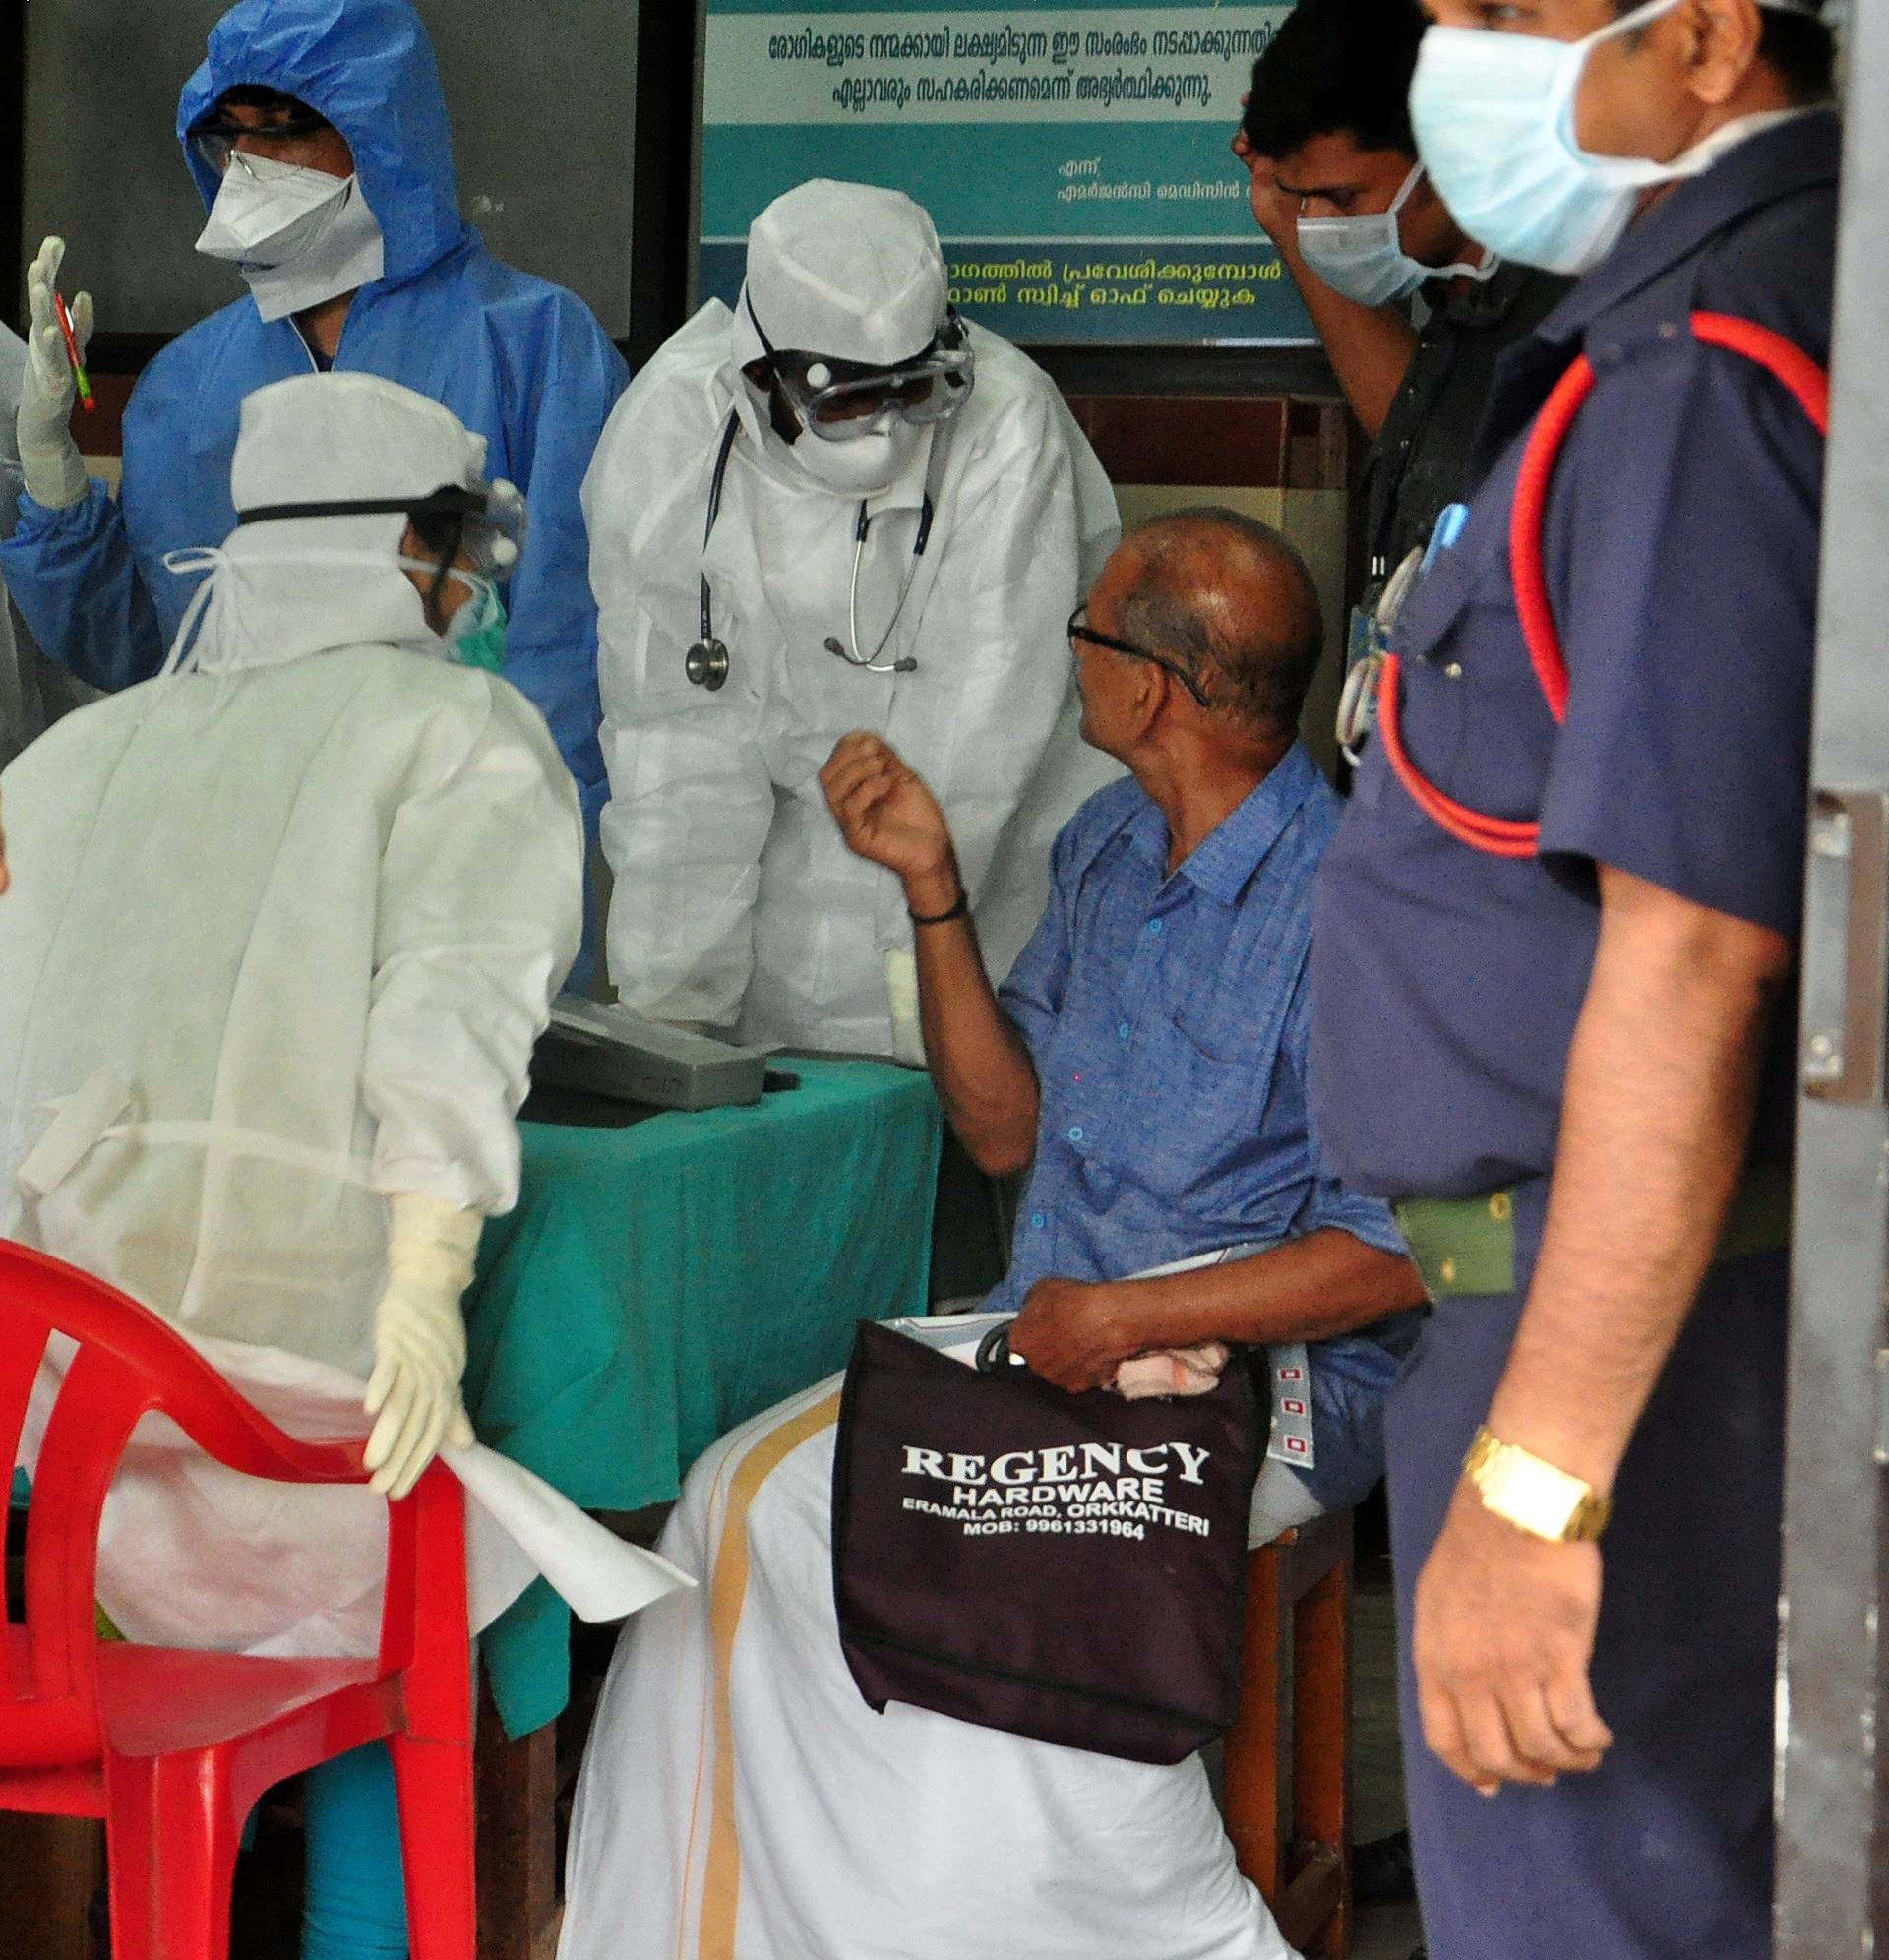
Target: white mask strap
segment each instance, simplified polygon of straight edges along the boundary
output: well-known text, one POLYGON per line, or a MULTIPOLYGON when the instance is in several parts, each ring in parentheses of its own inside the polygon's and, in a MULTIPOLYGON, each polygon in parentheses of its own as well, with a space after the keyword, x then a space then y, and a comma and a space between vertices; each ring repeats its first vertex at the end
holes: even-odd
POLYGON ((1643 181, 1656 182, 1675 173, 1642 158, 1616 157, 1585 151, 1577 140, 1576 124, 1579 90, 1593 49, 1603 42, 1625 35, 1676 10, 1683 0, 1645 0, 1629 12, 1566 46, 1579 52, 1579 58, 1569 62, 1565 97, 1560 107, 1559 134, 1568 153, 1586 163, 1604 165, 1623 176, 1648 172, 1643 181))
MULTIPOLYGON (((438 573, 438 563, 362 550, 285 549, 272 553, 246 552, 239 557, 218 546, 168 551, 161 560, 166 570, 180 577, 199 572, 207 573, 187 606, 159 678, 166 678, 198 668, 197 648, 212 605, 220 609, 235 597, 229 586, 247 584, 251 572, 261 567, 362 569, 438 573)), ((490 582, 474 571, 452 566, 447 576, 463 580, 471 591, 490 582)))
MULTIPOLYGON (((1462 276, 1480 283, 1489 280, 1500 267, 1500 260, 1494 253, 1486 251, 1478 263, 1460 262, 1436 268, 1425 268, 1425 279, 1445 279, 1462 276)), ((1394 220, 1426 173, 1421 157, 1413 166, 1385 214, 1394 220)), ((1402 250, 1400 236, 1397 243, 1402 250)))
POLYGON ((1386 214, 1394 218, 1398 215, 1425 172, 1425 168, 1420 158, 1412 167, 1387 209, 1386 214))

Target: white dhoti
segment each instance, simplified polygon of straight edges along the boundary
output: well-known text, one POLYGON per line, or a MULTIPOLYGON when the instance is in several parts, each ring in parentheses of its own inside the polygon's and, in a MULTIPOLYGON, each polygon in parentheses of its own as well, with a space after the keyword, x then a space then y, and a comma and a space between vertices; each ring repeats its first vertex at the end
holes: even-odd
MULTIPOLYGON (((562 1960, 1289 1960, 1291 1953, 1256 1890, 1239 1873, 1198 1756, 1177 1766, 1149 1766, 1013 1737, 893 1702, 878 1715, 863 1700, 842 1658, 832 1595, 829 1521, 838 1376, 724 1438, 693 1470, 659 1549, 701 1584, 658 1601, 625 1630, 609 1675, 579 1786, 571 1841, 562 1960)), ((974 1345, 986 1321, 956 1323, 974 1345)))

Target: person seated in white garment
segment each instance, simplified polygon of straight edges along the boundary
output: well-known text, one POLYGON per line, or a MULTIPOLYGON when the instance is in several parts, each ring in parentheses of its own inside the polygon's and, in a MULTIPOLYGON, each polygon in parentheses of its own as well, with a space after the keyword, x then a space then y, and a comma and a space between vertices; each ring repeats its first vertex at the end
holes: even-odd
MULTIPOLYGON (((1267 1463, 1255 1494, 1255 1540, 1364 1496, 1381 1473, 1380 1404, 1411 1339, 1422 1287, 1384 1208, 1346 1192, 1322 1167, 1306 1098, 1307 977, 1311 883, 1339 808, 1295 731, 1321 639, 1316 601, 1300 559, 1268 528, 1225 511, 1158 520, 1125 539, 1069 625, 1088 739, 1131 771, 1084 805, 1055 843, 1049 908, 1000 992, 985 977, 944 818, 927 786, 879 736, 855 733, 835 748, 823 783, 848 846, 897 878, 914 920, 924 1045, 951 1126, 985 1170, 1029 1170, 1009 1275, 985 1304, 1014 1313, 1012 1351, 1069 1390, 1210 1377, 1228 1349, 1309 1343, 1313 1420, 1309 1455, 1267 1463), (1134 1278, 1190 1259, 1195 1269, 1134 1278)), ((650 1610, 622 1639, 599 1710, 574 1819, 561 1960, 670 1960, 678 1952, 739 1953, 746 1959, 1275 1960, 1289 1952, 1257 1893, 1238 1872, 1199 1759, 1156 1767, 1021 1739, 897 1703, 872 1713, 844 1665, 831 1593, 829 1511, 837 1382, 830 1379, 723 1439, 692 1471, 661 1549, 703 1583, 650 1610)))
MULTIPOLYGON (((518 503, 484 478, 485 444, 445 407, 379 376, 293 377, 244 399, 228 484, 238 522, 222 546, 173 556, 179 574, 203 577, 161 676, 71 711, 0 770, 0 1236, 43 1250, 112 1283, 174 1325, 269 1415, 322 1435, 360 1408, 375 1492, 403 1497, 441 1446, 473 1443, 460 1393, 467 1345, 460 1308, 484 1220, 517 1202, 522 1156, 517 1122, 533 1045, 579 942, 584 848, 578 793, 538 710, 500 675, 498 579, 516 555, 518 503)), ((385 1505, 363 1489, 263 1485, 148 1436, 117 1476, 99 1543, 98 1598, 131 1640, 234 1652, 373 1653, 385 1561, 385 1505)), ((308 1775, 307 1960, 405 1952, 396 1796, 387 1750, 376 1743, 308 1775)), ((48 1356, 22 1456, 30 1471, 57 1377, 48 1356)), ((556 1501, 538 1486, 531 1500, 549 1526, 556 1501)))

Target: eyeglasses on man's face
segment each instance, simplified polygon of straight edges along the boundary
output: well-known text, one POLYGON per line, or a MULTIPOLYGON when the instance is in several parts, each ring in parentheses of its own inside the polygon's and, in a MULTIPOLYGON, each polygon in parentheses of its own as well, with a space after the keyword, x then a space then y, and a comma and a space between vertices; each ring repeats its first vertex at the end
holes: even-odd
POLYGON ((1101 633, 1086 622, 1086 604, 1077 607, 1070 616, 1066 630, 1072 656, 1076 653, 1079 642, 1094 644, 1127 657, 1138 659, 1160 667, 1179 681, 1201 708, 1209 709, 1212 704, 1193 677, 1172 659, 1128 642, 1101 633))

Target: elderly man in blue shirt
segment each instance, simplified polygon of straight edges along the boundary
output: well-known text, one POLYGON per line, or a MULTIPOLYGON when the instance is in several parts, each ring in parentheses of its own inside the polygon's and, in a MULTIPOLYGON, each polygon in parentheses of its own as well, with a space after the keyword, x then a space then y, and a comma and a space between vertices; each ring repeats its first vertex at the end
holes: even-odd
MULTIPOLYGON (((1124 1368, 1207 1347, 1310 1344, 1312 1455, 1268 1461, 1254 1500, 1255 1539, 1365 1496, 1382 1471, 1381 1411, 1424 1293, 1386 1209, 1346 1190, 1324 1169, 1309 1116, 1306 1071, 1311 884, 1339 808, 1295 732, 1321 637, 1306 569, 1281 537, 1235 513, 1197 510, 1146 525, 1123 542, 1069 626, 1089 740, 1131 771, 1084 805, 1056 843, 1049 909, 1000 994, 983 968, 944 816, 925 783, 875 734, 848 735, 822 779, 850 848, 899 876, 914 922, 925 1049, 950 1123, 987 1172, 1030 1171, 1009 1275, 986 1305, 1014 1312, 1012 1350, 1070 1391, 1117 1383, 1124 1368)), ((1256 1892, 1239 1876, 1199 1761, 1160 1767, 1061 1748, 895 1703, 874 1715, 847 1674, 835 1626, 828 1529, 836 1382, 828 1381, 727 1438, 693 1470, 662 1547, 702 1584, 623 1640, 599 1711, 574 1825, 562 1960, 659 1960, 739 1915, 745 1952, 881 1953, 894 1926, 900 1960, 1025 1952, 1035 1960, 1282 1960, 1287 1950, 1256 1892)))
POLYGON ((1056 842, 1049 909, 1001 990, 990 989, 964 910, 947 829, 927 788, 877 735, 847 737, 825 770, 826 793, 851 847, 900 876, 914 920, 926 1052, 951 1126, 980 1167, 996 1175, 1032 1167, 1008 1274, 986 1306, 1021 1310, 1011 1345, 1039 1374, 1072 1391, 1106 1384, 1138 1353, 1310 1339, 1316 1456, 1304 1478, 1325 1508, 1356 1502, 1381 1473, 1379 1407, 1415 1324, 1371 1325, 1422 1296, 1384 1207, 1345 1191, 1322 1165, 1307 1109, 1308 965, 1313 877, 1341 809, 1296 733, 1320 642, 1317 600, 1303 566, 1284 539, 1236 513, 1202 510, 1158 520, 1125 540, 1069 626, 1089 743, 1127 764, 1130 775, 1091 798, 1056 842), (1247 1256, 1157 1277, 1123 1277, 1231 1250, 1247 1256))

